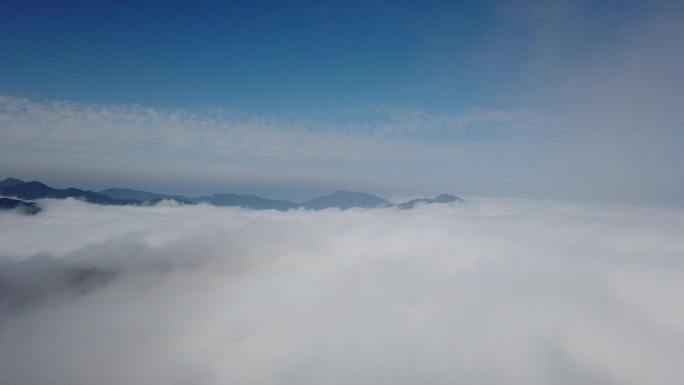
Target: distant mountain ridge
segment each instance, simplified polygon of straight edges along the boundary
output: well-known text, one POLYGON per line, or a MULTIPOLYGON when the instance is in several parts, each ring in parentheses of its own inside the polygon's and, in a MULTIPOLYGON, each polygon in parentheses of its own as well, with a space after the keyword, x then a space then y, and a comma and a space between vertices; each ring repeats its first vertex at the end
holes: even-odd
POLYGON ((10 187, 4 187, 0 188, 0 193, 3 195, 13 197, 24 200, 32 200, 48 198, 59 199, 72 198, 81 199, 91 203, 109 205, 118 205, 139 204, 142 202, 131 200, 118 200, 105 195, 96 193, 92 191, 73 188, 61 189, 56 189, 48 186, 40 182, 34 181, 14 185, 10 187))
POLYGON ((396 205, 402 209, 411 209, 415 207, 415 205, 420 204, 446 203, 458 202, 462 202, 461 199, 453 195, 446 194, 442 194, 432 199, 426 198, 422 198, 414 199, 410 201, 396 205))
POLYGON ((189 201, 189 198, 179 195, 160 194, 130 189, 125 189, 112 188, 100 191, 98 193, 114 199, 123 200, 134 200, 142 202, 152 201, 157 199, 161 200, 165 199, 172 200, 189 201))
POLYGON ((227 194, 217 194, 207 197, 189 198, 196 203, 209 203, 213 205, 220 206, 242 207, 259 210, 270 209, 274 209, 280 211, 286 211, 290 209, 294 209, 299 207, 298 205, 292 202, 283 200, 274 200, 263 198, 253 195, 240 195, 232 193, 227 194))
POLYGON ((222 194, 215 194, 210 196, 190 197, 178 195, 162 194, 148 192, 128 189, 109 188, 98 193, 120 200, 131 199, 143 202, 157 202, 161 200, 174 200, 178 202, 188 204, 207 203, 217 206, 240 207, 259 210, 272 209, 283 211, 299 207, 298 205, 292 202, 281 200, 272 200, 252 195, 240 195, 232 193, 222 194))
POLYGON ((55 189, 37 181, 26 182, 13 178, 8 178, 0 182, 0 195, 17 198, 23 200, 32 200, 48 198, 59 199, 72 198, 84 200, 90 203, 108 205, 132 205, 155 204, 163 200, 173 200, 181 204, 190 204, 205 203, 217 206, 239 207, 256 210, 273 210, 286 211, 292 209, 321 210, 335 208, 342 210, 354 208, 378 208, 395 207, 401 209, 410 209, 419 204, 441 204, 463 201, 454 195, 443 194, 433 198, 420 198, 397 204, 392 204, 385 199, 371 194, 343 190, 339 190, 328 195, 312 199, 300 204, 285 200, 275 200, 263 198, 253 195, 242 195, 231 193, 220 193, 209 196, 189 197, 179 195, 161 194, 130 189, 111 188, 97 192, 73 188, 63 189, 55 189))

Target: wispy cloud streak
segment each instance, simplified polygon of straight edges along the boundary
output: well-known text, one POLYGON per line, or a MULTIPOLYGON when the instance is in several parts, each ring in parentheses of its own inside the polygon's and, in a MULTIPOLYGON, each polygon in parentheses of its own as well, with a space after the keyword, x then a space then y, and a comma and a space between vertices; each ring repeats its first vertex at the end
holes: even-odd
MULTIPOLYGON (((130 170, 132 179, 143 179, 145 174, 159 176, 173 169, 177 180, 194 180, 199 177, 206 181, 219 178, 260 178, 266 180, 280 177, 312 181, 332 181, 334 176, 345 188, 370 182, 382 174, 386 177, 389 187, 398 187, 400 181, 416 175, 416 167, 432 175, 441 172, 434 165, 463 162, 487 145, 507 146, 509 141, 491 133, 522 127, 540 130, 544 119, 530 112, 483 111, 461 116, 439 116, 420 111, 403 111, 386 107, 340 112, 340 120, 314 121, 283 116, 257 116, 235 111, 211 109, 159 109, 136 106, 86 104, 62 101, 40 101, 3 96, 0 100, 0 131, 6 167, 0 171, 10 173, 32 173, 37 178, 60 170, 60 174, 81 173, 85 164, 102 173, 101 179, 118 176, 122 169, 130 170)), ((427 186, 428 192, 441 192, 433 186, 427 186)))

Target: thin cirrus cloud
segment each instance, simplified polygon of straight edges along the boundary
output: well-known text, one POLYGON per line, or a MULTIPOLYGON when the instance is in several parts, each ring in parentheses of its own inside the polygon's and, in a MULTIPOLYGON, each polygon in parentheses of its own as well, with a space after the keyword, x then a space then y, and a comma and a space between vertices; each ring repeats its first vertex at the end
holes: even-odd
MULTIPOLYGON (((77 180, 76 176, 97 172, 103 180, 125 184, 155 177, 204 183, 221 178, 232 181, 244 178, 263 179, 291 178, 307 182, 326 181, 340 188, 371 186, 382 175, 387 182, 386 193, 436 193, 454 190, 454 186, 437 186, 424 183, 426 191, 407 191, 405 180, 423 174, 433 177, 444 173, 440 165, 451 164, 457 168, 483 150, 489 152, 487 145, 515 147, 532 133, 551 131, 544 117, 528 111, 477 111, 464 115, 433 115, 421 110, 402 110, 385 106, 340 111, 340 119, 325 121, 274 115, 262 116, 220 109, 164 109, 119 105, 101 105, 62 101, 40 101, 4 96, 0 100, 0 124, 5 152, 3 172, 20 177, 27 172, 34 179, 49 178, 56 172, 70 180, 77 180), (127 169, 129 180, 118 182, 122 169, 127 169)), ((548 136, 532 134, 533 140, 548 136)))
POLYGON ((684 376, 684 313, 678 305, 682 296, 683 211, 620 206, 579 206, 552 202, 471 198, 459 206, 428 205, 405 211, 391 209, 307 212, 251 211, 202 205, 194 206, 114 207, 89 205, 75 200, 41 202, 46 209, 35 217, 0 213, 0 339, 0 382, 72 384, 198 383, 213 384, 236 382, 251 384, 367 383, 610 384, 677 384, 684 376))
POLYGON ((293 151, 303 156, 316 157, 324 156, 356 159, 362 154, 371 159, 365 148, 356 152, 359 142, 377 140, 389 133, 409 134, 433 130, 440 134, 450 131, 474 131, 475 135, 479 132, 495 127, 498 131, 520 129, 538 130, 552 125, 545 116, 529 111, 476 110, 466 115, 434 115, 420 109, 406 110, 388 106, 343 109, 340 113, 352 118, 344 124, 333 120, 329 122, 306 119, 289 119, 285 116, 261 116, 243 113, 237 110, 205 109, 198 110, 149 108, 138 106, 89 104, 52 100, 40 101, 1 95, 0 102, 2 108, 0 117, 9 143, 26 146, 35 141, 44 144, 54 142, 73 146, 98 144, 114 147, 137 145, 141 147, 158 146, 173 148, 199 148, 241 151, 247 153, 284 155, 293 151), (391 126, 393 130, 377 128, 391 126), (376 121, 369 124, 369 118, 376 121))

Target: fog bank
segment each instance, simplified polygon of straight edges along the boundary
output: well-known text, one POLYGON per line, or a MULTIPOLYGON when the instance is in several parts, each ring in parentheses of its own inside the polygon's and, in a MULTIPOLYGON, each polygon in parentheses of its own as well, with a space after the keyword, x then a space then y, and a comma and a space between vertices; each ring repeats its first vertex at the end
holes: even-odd
POLYGON ((0 383, 15 384, 343 384, 457 384, 678 384, 684 379, 684 310, 680 303, 684 295, 684 211, 621 206, 579 206, 552 202, 471 198, 461 205, 429 205, 410 210, 251 211, 202 205, 194 206, 116 207, 91 205, 72 200, 41 202, 44 211, 33 217, 0 212, 0 383))

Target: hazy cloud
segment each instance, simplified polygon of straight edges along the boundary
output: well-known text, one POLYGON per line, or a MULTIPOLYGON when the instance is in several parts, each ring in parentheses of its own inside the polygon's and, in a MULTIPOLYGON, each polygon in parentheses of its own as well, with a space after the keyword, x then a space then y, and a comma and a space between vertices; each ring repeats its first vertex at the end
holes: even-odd
POLYGON ((103 384, 343 383, 634 384, 677 384, 684 378, 684 314, 681 310, 684 211, 620 206, 581 206, 547 202, 471 198, 463 205, 422 206, 406 212, 392 209, 307 212, 249 211, 208 206, 106 207, 70 200, 41 202, 45 208, 37 217, 0 212, 0 383, 103 384))
MULTIPOLYGON (((443 166, 448 164, 457 172, 468 163, 478 161, 476 153, 484 151, 489 156, 488 144, 516 149, 522 132, 541 132, 548 129, 546 118, 528 111, 476 111, 463 115, 436 115, 418 110, 403 110, 384 106, 340 113, 346 117, 340 120, 314 121, 283 116, 257 116, 234 111, 202 109, 192 110, 147 108, 136 106, 99 105, 60 101, 38 101, 14 97, 0 96, 0 134, 3 148, 1 173, 53 182, 55 173, 61 177, 52 183, 70 183, 81 186, 84 179, 96 182, 95 188, 106 188, 118 183, 130 187, 155 189, 154 185, 169 184, 181 180, 186 184, 237 186, 263 181, 281 186, 287 183, 312 184, 318 183, 336 188, 375 189, 402 194, 455 192, 455 183, 414 183, 425 186, 424 191, 406 191, 406 178, 446 176, 443 166), (383 175, 383 185, 378 185, 378 175, 383 175)), ((244 193, 261 193, 248 188, 242 187, 244 193)), ((314 197, 315 193, 310 194, 299 199, 314 197)))

